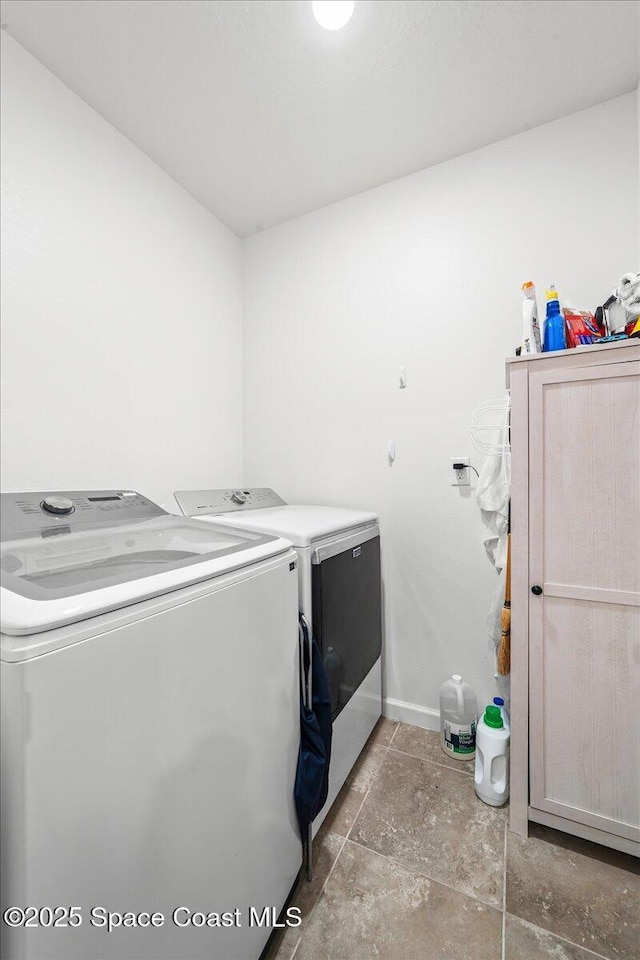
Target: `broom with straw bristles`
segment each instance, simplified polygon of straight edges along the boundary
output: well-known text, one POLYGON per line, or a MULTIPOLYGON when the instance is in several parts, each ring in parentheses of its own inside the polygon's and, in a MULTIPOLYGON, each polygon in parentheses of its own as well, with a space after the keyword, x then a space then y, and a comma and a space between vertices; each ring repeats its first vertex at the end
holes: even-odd
POLYGON ((510 598, 511 588, 511 535, 509 532, 507 543, 507 557, 505 591, 505 596, 501 618, 501 635, 498 652, 497 661, 497 667, 499 675, 505 676, 510 674, 510 638, 511 616, 511 602, 510 598))

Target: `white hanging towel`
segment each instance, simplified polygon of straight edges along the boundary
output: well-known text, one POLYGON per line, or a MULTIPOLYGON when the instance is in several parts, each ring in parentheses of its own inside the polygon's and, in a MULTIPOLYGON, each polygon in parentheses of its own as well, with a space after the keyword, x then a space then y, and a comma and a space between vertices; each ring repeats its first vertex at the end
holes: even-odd
MULTIPOLYGON (((498 454, 491 454, 487 456, 479 475, 476 498, 486 527, 486 535, 484 539, 485 548, 489 558, 499 572, 505 567, 507 551, 508 518, 510 494, 510 452, 506 450, 498 454)), ((503 434, 500 431, 500 437, 496 441, 496 447, 503 434)))

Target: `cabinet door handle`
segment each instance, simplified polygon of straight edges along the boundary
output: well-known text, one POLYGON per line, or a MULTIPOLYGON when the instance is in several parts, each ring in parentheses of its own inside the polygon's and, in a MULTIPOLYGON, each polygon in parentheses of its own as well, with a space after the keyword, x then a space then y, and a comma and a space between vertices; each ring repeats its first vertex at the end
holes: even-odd
POLYGON ((531 591, 534 595, 539 596, 543 593, 543 590, 541 586, 536 584, 531 587, 531 591))

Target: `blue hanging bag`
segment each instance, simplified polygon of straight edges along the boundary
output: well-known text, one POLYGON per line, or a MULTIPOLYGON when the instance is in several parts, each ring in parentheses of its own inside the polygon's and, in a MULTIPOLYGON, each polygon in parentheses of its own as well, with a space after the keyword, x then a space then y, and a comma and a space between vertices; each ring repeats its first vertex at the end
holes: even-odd
POLYGON ((327 797, 332 734, 331 700, 328 682, 320 651, 315 639, 311 637, 305 619, 300 619, 300 675, 301 681, 300 718, 301 736, 294 793, 296 810, 302 838, 306 842, 309 828, 318 812, 322 809, 327 797))

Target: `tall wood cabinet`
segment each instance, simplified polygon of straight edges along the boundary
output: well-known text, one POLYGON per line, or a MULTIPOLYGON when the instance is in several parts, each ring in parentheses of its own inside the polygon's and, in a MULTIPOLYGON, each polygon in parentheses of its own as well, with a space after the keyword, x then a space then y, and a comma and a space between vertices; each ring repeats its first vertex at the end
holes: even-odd
POLYGON ((512 650, 511 705, 512 715, 511 830, 525 836, 530 819, 640 856, 640 342, 628 341, 507 361, 507 379, 511 394, 512 490, 512 650))

